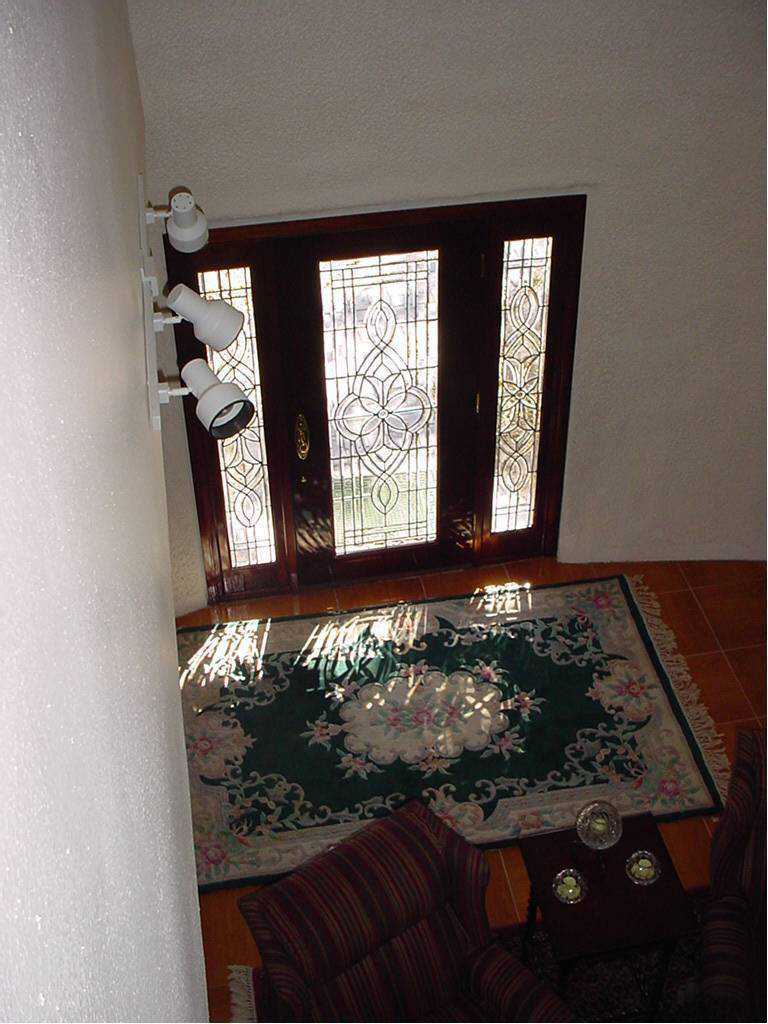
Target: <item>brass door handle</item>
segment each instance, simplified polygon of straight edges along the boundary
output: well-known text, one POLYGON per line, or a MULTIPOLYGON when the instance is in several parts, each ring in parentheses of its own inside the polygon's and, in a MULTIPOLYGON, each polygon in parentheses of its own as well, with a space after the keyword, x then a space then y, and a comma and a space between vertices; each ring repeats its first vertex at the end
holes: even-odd
POLYGON ((295 427, 295 439, 296 453, 299 460, 305 461, 308 457, 310 450, 310 438, 307 420, 303 413, 299 413, 296 418, 295 427))

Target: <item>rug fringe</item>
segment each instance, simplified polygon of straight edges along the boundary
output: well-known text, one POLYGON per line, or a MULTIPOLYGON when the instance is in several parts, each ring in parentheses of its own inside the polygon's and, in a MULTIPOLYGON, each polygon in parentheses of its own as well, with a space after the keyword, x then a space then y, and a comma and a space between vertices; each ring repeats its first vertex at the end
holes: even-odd
POLYGON ((257 1022, 256 1000, 253 981, 253 967, 244 965, 228 965, 230 1008, 230 1021, 235 1022, 257 1022))
POLYGON ((690 728, 703 755, 721 798, 725 802, 730 775, 730 765, 724 746, 724 742, 701 698, 700 691, 693 681, 686 661, 678 651, 676 639, 672 630, 664 623, 657 597, 646 584, 641 575, 626 577, 636 602, 641 612, 653 644, 670 681, 690 728))

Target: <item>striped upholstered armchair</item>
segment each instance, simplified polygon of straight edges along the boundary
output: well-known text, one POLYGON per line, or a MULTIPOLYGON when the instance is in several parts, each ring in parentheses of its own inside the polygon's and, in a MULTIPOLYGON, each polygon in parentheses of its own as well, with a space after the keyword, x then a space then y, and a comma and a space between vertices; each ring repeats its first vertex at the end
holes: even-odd
POLYGON ((412 802, 386 819, 379 820, 315 858, 283 880, 238 902, 257 943, 262 957, 259 1020, 274 1021, 570 1021, 567 1007, 492 937, 483 904, 490 873, 481 854, 423 806, 412 802))
POLYGON ((704 922, 702 972, 702 1008, 709 1020, 757 1021, 766 1019, 766 865, 765 826, 766 754, 764 733, 749 730, 738 733, 736 754, 725 808, 712 839, 710 871, 711 877, 711 899, 704 922))

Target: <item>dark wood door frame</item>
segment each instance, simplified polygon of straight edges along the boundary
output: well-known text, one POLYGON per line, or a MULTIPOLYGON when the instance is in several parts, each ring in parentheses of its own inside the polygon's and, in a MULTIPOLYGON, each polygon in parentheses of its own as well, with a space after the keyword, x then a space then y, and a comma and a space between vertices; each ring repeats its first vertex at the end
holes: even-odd
MULTIPOLYGON (((297 588, 296 524, 293 507, 296 487, 293 428, 296 403, 291 377, 296 368, 285 361, 280 339, 296 326, 295 310, 281 308, 280 251, 313 251, 319 238, 340 237, 333 244, 339 252, 354 250, 354 237, 417 237, 431 226, 449 225, 475 241, 479 282, 474 299, 465 305, 461 327, 476 344, 471 360, 440 350, 439 393, 455 375, 475 374, 479 405, 473 439, 475 484, 455 470, 451 493, 458 496, 462 485, 470 488, 473 511, 465 526, 471 535, 462 548, 436 545, 433 553, 413 560, 406 549, 385 558, 344 556, 345 568, 335 575, 350 576, 391 571, 412 571, 461 560, 479 562, 555 552, 562 496, 586 198, 578 195, 493 203, 470 204, 211 229, 209 245, 196 254, 179 254, 165 243, 169 284, 184 283, 197 291, 197 272, 237 266, 250 266, 256 319, 271 497, 278 559, 274 565, 232 569, 230 561, 217 447, 195 418, 193 398, 183 400, 210 603, 249 595, 297 588), (493 535, 490 525, 500 329, 501 249, 504 239, 546 235, 554 237, 534 527, 525 530, 493 535)), ((175 327, 180 365, 206 353, 187 323, 175 327)), ((438 417, 439 452, 447 442, 445 417, 438 417)), ((305 576, 311 582, 333 581, 323 571, 305 576)), ((467 504, 460 500, 455 520, 458 529, 467 504)))

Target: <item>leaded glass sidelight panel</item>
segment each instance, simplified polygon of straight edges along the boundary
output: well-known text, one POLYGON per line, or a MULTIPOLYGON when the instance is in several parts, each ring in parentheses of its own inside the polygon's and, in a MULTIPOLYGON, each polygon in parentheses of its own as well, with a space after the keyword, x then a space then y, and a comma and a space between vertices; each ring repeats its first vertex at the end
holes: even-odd
POLYGON ((320 262, 319 267, 323 312, 324 353, 330 453, 335 547, 337 555, 433 541, 436 537, 437 509, 438 256, 437 250, 320 262))
POLYGON ((218 457, 225 503, 226 521, 231 563, 234 567, 272 563, 276 559, 273 520, 270 496, 255 323, 249 267, 240 267, 198 273, 199 293, 207 299, 224 299, 242 312, 245 318, 243 329, 234 342, 224 351, 207 351, 210 366, 222 381, 232 381, 238 384, 253 402, 256 410, 250 425, 237 435, 218 443, 218 457))
POLYGON ((546 342, 552 243, 552 237, 542 237, 504 242, 501 307, 501 325, 492 521, 492 531, 496 533, 525 529, 533 525, 540 432, 542 388, 546 342))

